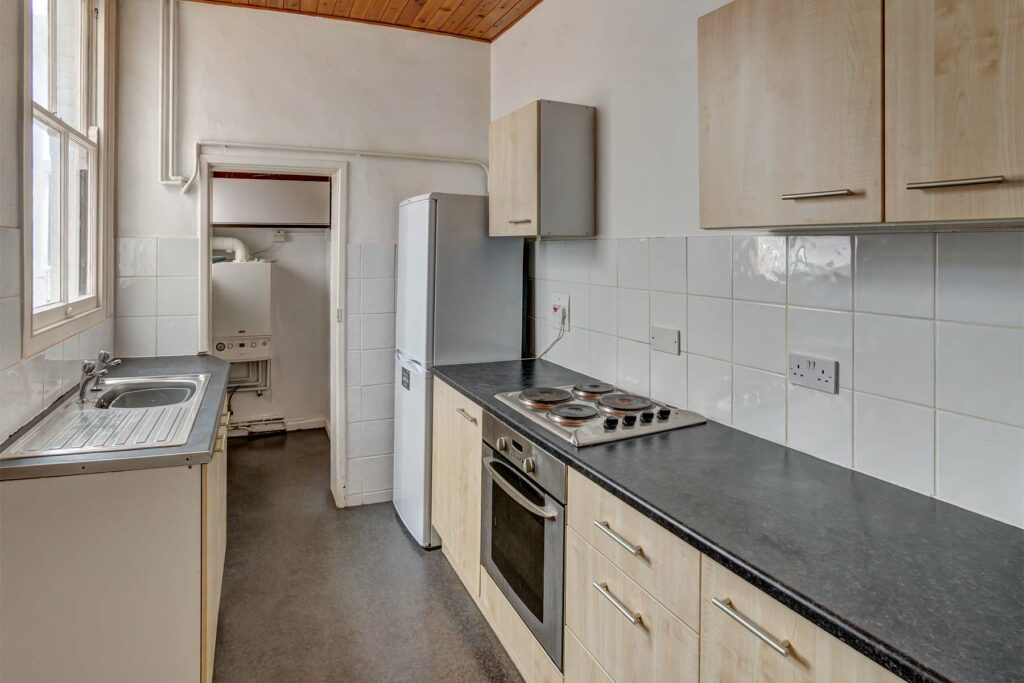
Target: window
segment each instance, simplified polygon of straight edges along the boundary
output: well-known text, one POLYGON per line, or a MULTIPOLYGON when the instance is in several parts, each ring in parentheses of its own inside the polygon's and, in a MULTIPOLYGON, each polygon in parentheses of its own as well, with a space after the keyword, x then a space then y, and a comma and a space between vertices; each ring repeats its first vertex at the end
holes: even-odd
POLYGON ((94 0, 31 0, 29 60, 31 100, 30 170, 31 176, 30 245, 32 331, 57 326, 98 308, 101 284, 97 173, 99 129, 96 112, 98 19, 99 9, 94 0))

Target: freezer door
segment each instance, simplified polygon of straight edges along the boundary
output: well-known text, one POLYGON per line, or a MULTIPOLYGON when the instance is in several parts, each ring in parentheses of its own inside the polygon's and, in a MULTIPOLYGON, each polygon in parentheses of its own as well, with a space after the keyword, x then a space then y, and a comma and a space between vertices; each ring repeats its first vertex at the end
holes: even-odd
POLYGON ((433 327, 434 233, 435 203, 433 199, 425 198, 421 201, 405 202, 399 207, 399 231, 397 251, 396 290, 396 347, 409 357, 428 367, 433 361, 433 327))
POLYGON ((432 374, 417 363, 396 355, 395 368, 395 399, 393 485, 393 501, 399 516, 409 532, 419 544, 426 548, 437 544, 432 541, 430 515, 432 392, 432 374))

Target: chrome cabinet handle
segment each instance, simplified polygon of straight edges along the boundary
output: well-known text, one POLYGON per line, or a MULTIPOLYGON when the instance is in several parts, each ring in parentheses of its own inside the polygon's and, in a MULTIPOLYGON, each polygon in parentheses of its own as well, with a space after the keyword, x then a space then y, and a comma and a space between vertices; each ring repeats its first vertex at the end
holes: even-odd
POLYGON ((477 419, 469 414, 462 408, 457 408, 457 413, 470 422, 470 423, 475 424, 477 423, 477 419))
POLYGON ((906 186, 906 190, 918 190, 938 188, 966 186, 988 184, 998 184, 1003 182, 1007 179, 1002 175, 990 176, 970 178, 919 182, 909 182, 906 186))
POLYGON ((731 599, 726 597, 720 599, 712 597, 712 603, 766 644, 778 653, 784 657, 789 656, 791 647, 789 640, 779 640, 770 635, 760 627, 734 608, 731 599))
POLYGON ((514 224, 520 224, 531 223, 533 219, 510 219, 507 223, 514 224))
POLYGON ((642 618, 640 614, 632 611, 623 603, 609 591, 607 583, 592 582, 592 586, 602 595, 624 616, 634 625, 643 626, 642 618))
POLYGON ((608 536, 627 551, 634 556, 638 556, 644 553, 641 546, 632 544, 619 534, 612 529, 607 521, 599 521, 595 520, 593 525, 608 536))
POLYGON ((830 197, 845 196, 849 196, 854 194, 852 190, 844 188, 834 190, 799 193, 781 194, 781 200, 795 200, 830 197))

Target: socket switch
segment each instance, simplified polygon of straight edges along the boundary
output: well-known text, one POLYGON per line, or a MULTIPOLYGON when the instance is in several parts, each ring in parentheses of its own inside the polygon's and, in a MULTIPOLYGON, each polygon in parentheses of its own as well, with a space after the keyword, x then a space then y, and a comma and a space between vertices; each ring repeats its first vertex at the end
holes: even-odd
POLYGON ((570 328, 570 295, 567 293, 554 293, 551 298, 550 315, 553 321, 553 326, 556 330, 559 329, 563 314, 565 322, 565 332, 569 332, 570 328))
POLYGON ((789 381, 793 384, 833 394, 838 393, 839 379, 839 370, 838 361, 793 353, 789 353, 789 381))

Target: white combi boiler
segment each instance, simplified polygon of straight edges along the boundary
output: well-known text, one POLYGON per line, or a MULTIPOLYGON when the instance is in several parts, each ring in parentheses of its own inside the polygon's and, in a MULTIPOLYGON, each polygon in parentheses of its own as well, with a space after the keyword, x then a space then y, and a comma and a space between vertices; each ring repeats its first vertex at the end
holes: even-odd
POLYGON ((406 200, 400 204, 396 276, 396 342, 393 501, 399 516, 413 537, 424 547, 438 544, 430 522, 430 490, 432 369, 435 365, 520 359, 522 344, 523 288, 523 240, 519 238, 489 238, 487 197, 433 193, 406 200))
POLYGON ((271 263, 264 261, 227 261, 212 263, 212 327, 214 355, 222 359, 233 362, 270 360, 272 347, 271 324, 271 263))

